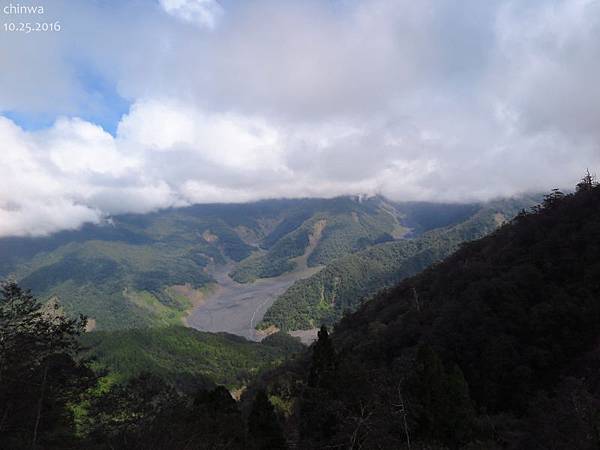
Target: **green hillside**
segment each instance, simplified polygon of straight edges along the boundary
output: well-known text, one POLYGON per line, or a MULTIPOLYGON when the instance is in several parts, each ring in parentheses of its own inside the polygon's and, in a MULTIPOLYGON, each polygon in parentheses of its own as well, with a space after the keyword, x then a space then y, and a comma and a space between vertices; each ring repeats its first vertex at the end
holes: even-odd
MULTIPOLYGON (((449 257, 371 298, 336 324, 332 335, 324 326, 315 345, 289 359, 300 344, 280 333, 259 344, 228 335, 203 333, 179 327, 89 333, 80 338, 84 321, 68 319, 51 308, 43 307, 14 283, 5 283, 2 288, 0 357, 9 364, 0 365, 7 442, 29 443, 31 431, 18 425, 41 417, 41 442, 77 448, 131 448, 185 448, 285 448, 284 435, 291 448, 366 448, 494 450, 544 448, 592 450, 600 445, 600 389, 598 384, 600 321, 600 266, 596 260, 600 246, 600 188, 589 178, 570 196, 556 191, 544 198, 542 205, 522 212, 486 237, 465 243, 449 257), (238 403, 224 386, 213 388, 215 381, 231 388, 246 386, 238 403), (85 357, 95 357, 91 367, 104 375, 99 384, 85 357), (83 342, 88 349, 82 354, 77 344, 83 342)), ((456 241, 450 230, 461 230, 461 237, 471 237, 482 228, 472 218, 457 226, 426 232, 420 239, 435 249, 435 243, 456 241)), ((499 224, 498 205, 491 217, 499 224)), ((505 212, 518 204, 505 202, 505 212)))
POLYGON ((149 324, 160 325, 179 323, 185 311, 191 307, 191 302, 184 297, 173 295, 167 290, 166 286, 189 284, 194 288, 200 288, 211 281, 211 277, 201 270, 209 263, 190 256, 189 250, 160 244, 146 245, 134 245, 118 242, 89 240, 83 243, 74 243, 63 246, 51 253, 37 256, 30 262, 30 268, 22 268, 16 274, 23 274, 20 282, 38 295, 46 298, 56 296, 67 311, 84 313, 92 318, 104 328, 119 328, 149 324))
POLYGON ((269 234, 262 244, 265 251, 241 262, 231 274, 232 278, 239 282, 250 282, 258 278, 274 277, 295 269, 299 263, 313 267, 326 264, 339 257, 383 241, 393 240, 392 234, 402 228, 399 224, 397 216, 382 208, 380 204, 381 199, 376 198, 360 202, 351 198, 342 198, 335 202, 324 202, 310 214, 296 214, 272 232, 277 236, 276 242, 269 234), (305 260, 300 263, 297 259, 306 255, 305 260))
POLYGON ((12 276, 42 300, 57 297, 67 313, 84 314, 90 318, 90 328, 108 330, 180 324, 189 309, 214 287, 211 273, 215 266, 227 263, 234 265, 233 276, 238 281, 249 282, 257 278, 278 276, 298 266, 326 264, 337 258, 407 233, 418 234, 431 227, 453 223, 471 212, 473 205, 418 204, 395 204, 382 198, 339 197, 331 199, 270 200, 246 204, 202 205, 165 210, 147 214, 130 214, 113 217, 100 225, 87 224, 79 230, 60 232, 45 238, 0 238, 0 277, 12 276))
MULTIPOLYGON (((297 281, 282 295, 276 301, 267 312, 259 328, 274 325, 284 330, 308 329, 317 327, 324 323, 329 325, 338 321, 346 310, 355 310, 364 298, 368 298, 382 288, 392 285, 409 276, 416 274, 433 263, 451 254, 464 242, 482 237, 494 230, 506 220, 512 218, 523 208, 528 208, 536 203, 534 197, 490 202, 478 210, 474 215, 460 224, 429 231, 417 238, 383 243, 338 259, 310 278, 297 281)), ((429 219, 432 225, 440 223, 429 219)))
POLYGON ((258 278, 274 277, 295 269, 300 265, 312 267, 330 264, 337 259, 381 243, 390 241, 410 235, 417 236, 429 230, 461 222, 478 211, 481 205, 471 204, 443 204, 419 202, 394 203, 378 196, 369 198, 351 197, 340 198, 335 201, 320 201, 311 212, 303 211, 291 215, 277 226, 261 243, 263 251, 255 254, 240 263, 231 274, 232 278, 241 283, 251 282, 258 278))
POLYGON ((600 391, 598 383, 600 322, 600 266, 597 259, 600 246, 600 187, 588 182, 580 184, 577 194, 565 196, 557 191, 545 198, 543 205, 519 216, 487 237, 466 244, 444 261, 378 295, 337 324, 332 337, 323 332, 306 359, 265 374, 261 385, 281 404, 297 405, 287 422, 297 448, 342 448, 351 441, 364 448, 473 449, 592 449, 600 446, 600 391))
POLYGON ((205 333, 180 326, 171 327, 136 329, 106 332, 93 332, 84 334, 81 338, 82 345, 87 349, 85 356, 93 358, 93 366, 97 371, 108 370, 111 380, 124 381, 146 372, 159 376, 167 382, 189 391, 214 384, 226 385, 231 388, 245 384, 261 370, 278 364, 303 347, 296 339, 284 336, 274 335, 263 343, 252 342, 236 336, 222 333, 218 334, 205 333))
POLYGON ((229 208, 213 211, 210 207, 205 211, 192 207, 142 215, 125 215, 112 218, 110 223, 99 225, 88 225, 78 231, 64 232, 45 238, 0 239, 0 265, 6 268, 4 275, 12 275, 24 286, 31 289, 35 295, 43 299, 58 297, 67 312, 87 315, 98 329, 119 329, 132 327, 179 324, 192 303, 213 281, 207 270, 209 266, 224 263, 229 260, 238 261, 248 256, 254 247, 244 241, 235 230, 240 224, 227 215, 229 208), (177 286, 186 287, 193 295, 182 295, 177 286))
POLYGON ((258 249, 257 245, 289 216, 303 210, 310 212, 323 201, 317 200, 275 200, 244 204, 220 205, 198 205, 186 208, 171 209, 148 214, 132 214, 113 217, 107 224, 87 225, 76 231, 68 231, 41 238, 0 238, 0 267, 2 276, 13 276, 42 300, 57 296, 67 312, 74 314, 84 313, 98 329, 119 329, 144 326, 180 324, 186 312, 213 282, 208 270, 215 265, 242 260, 258 249))

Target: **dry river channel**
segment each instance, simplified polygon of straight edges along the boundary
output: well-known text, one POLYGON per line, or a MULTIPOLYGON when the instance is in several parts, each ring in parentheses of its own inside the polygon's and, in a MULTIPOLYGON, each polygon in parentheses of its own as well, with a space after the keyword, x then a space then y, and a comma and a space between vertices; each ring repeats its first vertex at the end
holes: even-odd
POLYGON ((218 267, 212 274, 218 284, 214 292, 206 297, 204 301, 193 309, 187 320, 188 326, 202 331, 215 332, 225 332, 238 335, 258 342, 264 336, 256 331, 255 327, 262 319, 265 313, 279 295, 283 294, 296 280, 306 278, 319 271, 320 267, 300 269, 274 278, 259 279, 252 283, 237 283, 228 275, 233 268, 232 264, 218 267))

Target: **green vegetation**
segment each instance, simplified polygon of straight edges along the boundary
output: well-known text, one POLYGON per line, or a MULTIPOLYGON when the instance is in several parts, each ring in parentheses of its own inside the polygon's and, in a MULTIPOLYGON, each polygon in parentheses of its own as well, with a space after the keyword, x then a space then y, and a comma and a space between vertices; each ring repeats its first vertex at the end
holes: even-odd
POLYGON ((275 277, 292 270, 296 267, 296 263, 290 259, 300 256, 304 253, 309 241, 308 230, 302 229, 280 239, 271 249, 266 255, 254 255, 240 263, 232 273, 231 276, 235 281, 242 283, 251 282, 258 278, 264 278, 275 277))
POLYGON ((221 386, 211 389, 201 389, 192 396, 182 396, 155 377, 144 375, 129 381, 124 385, 115 385, 104 395, 91 399, 83 429, 82 448, 101 449, 143 450, 152 449, 184 449, 285 450, 287 446, 282 434, 280 420, 274 412, 273 407, 264 395, 256 395, 247 415, 242 414, 236 402, 227 390, 221 386))
POLYGON ((413 236, 438 228, 444 228, 453 224, 457 224, 463 222, 472 216, 480 210, 481 204, 477 203, 471 204, 464 204, 458 203, 450 204, 426 202, 404 202, 396 205, 401 214, 403 224, 410 229, 413 236))
POLYGON ((265 238, 262 245, 267 250, 264 254, 254 255, 239 264, 230 276, 240 283, 251 282, 258 278, 274 277, 293 270, 298 266, 296 259, 308 252, 307 259, 303 263, 313 267, 326 264, 341 256, 354 252, 375 244, 393 239, 391 235, 397 225, 397 217, 378 204, 384 200, 377 198, 364 203, 348 198, 341 198, 322 202, 320 209, 315 209, 309 213, 302 211, 294 214, 279 224, 272 233, 265 238))
POLYGON ((231 388, 240 386, 246 383, 261 370, 280 363, 303 346, 298 341, 288 336, 275 337, 265 343, 255 343, 236 336, 223 333, 215 334, 202 332, 180 326, 137 329, 104 332, 96 332, 86 333, 81 339, 82 345, 89 349, 85 355, 94 359, 93 367, 98 371, 107 370, 113 380, 121 382, 135 377, 145 372, 158 376, 165 381, 187 391, 195 388, 211 386, 211 383, 225 385, 231 388))
POLYGON ((588 176, 578 186, 577 193, 566 195, 556 191, 545 197, 542 205, 522 213, 487 237, 466 244, 442 262, 378 294, 357 311, 344 317, 331 337, 322 329, 310 356, 265 374, 259 386, 282 402, 299 405, 286 423, 299 435, 298 448, 343 448, 351 441, 355 448, 410 448, 427 449, 520 449, 543 448, 592 450, 600 445, 600 393, 597 382, 600 311, 600 265, 597 258, 600 247, 600 187, 588 176))
MULTIPOLYGON (((600 319, 600 266, 597 255, 600 248, 600 187, 587 175, 570 196, 554 191, 529 212, 524 210, 487 237, 466 243, 445 260, 377 295, 337 323, 333 335, 322 325, 316 343, 304 353, 288 359, 299 343, 279 333, 260 344, 221 334, 201 333, 180 327, 90 333, 81 337, 86 319, 68 319, 54 301, 44 306, 13 282, 3 283, 0 292, 0 448, 16 449, 167 449, 180 448, 277 449, 360 448, 497 450, 542 448, 591 450, 600 447, 600 390, 598 386, 600 319), (214 386, 215 380, 234 388, 253 378, 238 403, 224 386, 214 386), (261 368, 269 369, 254 377, 261 368)), ((422 237, 436 242, 456 240, 446 229, 422 237)), ((466 222, 462 231, 464 236, 481 229, 466 222)))
POLYGON ((258 278, 274 277, 295 269, 298 265, 297 258, 306 254, 307 260, 302 262, 311 267, 329 264, 346 255, 360 251, 375 245, 394 240, 394 236, 402 235, 408 232, 416 236, 435 227, 447 226, 463 221, 479 209, 480 205, 462 205, 419 203, 392 203, 380 197, 365 199, 344 197, 327 201, 322 200, 315 204, 310 213, 304 210, 292 214, 284 220, 268 235, 262 240, 261 247, 267 251, 261 254, 256 254, 241 262, 230 275, 238 282, 251 282, 258 278))
POLYGON ((21 282, 42 298, 58 297, 67 311, 85 314, 96 321, 102 329, 110 329, 149 325, 162 325, 181 322, 181 318, 192 305, 187 300, 170 295, 166 287, 188 283, 198 289, 213 280, 202 270, 202 266, 189 257, 189 250, 169 247, 161 244, 139 246, 119 242, 93 241, 68 244, 49 254, 40 254, 31 260, 30 267, 21 269, 26 275, 19 277, 21 282))
POLYGON ((111 449, 224 448, 287 448, 278 416, 264 392, 253 399, 248 416, 244 418, 227 388, 214 385, 219 382, 231 387, 243 386, 261 369, 273 367, 303 348, 299 341, 279 333, 266 339, 264 344, 248 341, 232 335, 203 333, 181 327, 172 327, 83 334, 86 318, 68 319, 56 302, 43 305, 12 281, 0 285, 0 425, 0 448, 57 450, 66 448, 111 449))
MULTIPOLYGON (((243 239, 254 241, 270 248, 271 258, 263 260, 243 277, 248 280, 258 277, 275 276, 292 269, 294 264, 290 259, 303 254, 308 242, 308 228, 295 233, 295 225, 300 218, 309 218, 321 210, 334 210, 357 203, 352 200, 343 198, 328 200, 275 200, 242 205, 200 205, 187 208, 172 209, 144 215, 129 214, 112 218, 110 223, 83 226, 81 230, 60 233, 44 238, 0 238, 0 275, 11 275, 41 299, 58 297, 69 314, 85 313, 98 329, 119 329, 136 327, 177 324, 191 306, 190 300, 175 296, 169 287, 186 284, 194 288, 204 288, 213 281, 208 272, 213 266, 246 259, 259 248, 243 239)), ((255 261, 252 256, 240 266, 240 274, 255 261)))
POLYGON ((85 319, 69 319, 60 314, 55 306, 45 308, 27 292, 11 281, 0 286, 0 448, 7 449, 31 448, 36 449, 76 448, 75 425, 70 410, 70 404, 79 401, 79 395, 94 384, 93 374, 86 365, 75 360, 79 349, 77 338, 83 331, 85 319))
POLYGON ((358 209, 347 215, 337 215, 327 220, 320 241, 308 258, 308 266, 325 265, 340 257, 353 252, 361 250, 369 246, 383 242, 393 240, 392 234, 396 223, 395 218, 385 211, 365 212, 358 209))
POLYGON ((279 423, 273 406, 264 390, 259 390, 255 396, 251 408, 248 418, 248 427, 249 435, 254 437, 254 448, 261 449, 270 449, 274 450, 287 448, 287 446, 283 431, 279 423))
POLYGON ((263 240, 261 246, 266 249, 270 249, 272 247, 281 239, 298 228, 307 220, 311 217, 311 212, 306 210, 301 210, 296 212, 292 212, 289 216, 285 218, 275 227, 273 231, 266 236, 263 240))
POLYGON ((90 317, 90 327, 100 330, 110 330, 179 324, 192 304, 191 298, 198 298, 195 292, 188 298, 175 292, 174 285, 203 290, 213 285, 211 271, 217 265, 234 263, 233 278, 241 282, 249 282, 258 278, 275 277, 299 267, 327 264, 338 258, 401 235, 411 229, 414 236, 434 225, 449 224, 460 219, 472 209, 473 205, 395 204, 380 197, 365 198, 342 197, 327 199, 272 200, 246 204, 202 205, 166 210, 148 214, 130 214, 113 217, 105 223, 97 225, 88 224, 76 231, 67 231, 43 238, 0 238, 0 276, 12 276, 44 301, 57 296, 67 313, 74 315, 82 313, 90 317))
MULTIPOLYGON (((356 309, 364 299, 369 297, 384 287, 390 286, 409 276, 413 275, 454 252, 464 242, 482 237, 494 230, 507 218, 514 217, 520 209, 532 206, 536 201, 532 198, 496 201, 487 204, 472 216, 460 224, 430 231, 415 239, 394 241, 376 245, 338 259, 310 278, 298 281, 279 297, 267 312, 259 328, 274 325, 283 330, 308 329, 317 327, 322 323, 330 325, 338 321, 346 311, 356 309)), ((435 222, 429 218, 428 224, 444 222, 435 222)))
POLYGON ((479 209, 480 205, 463 205, 407 202, 403 203, 392 203, 378 196, 366 199, 345 197, 328 200, 315 200, 310 209, 301 209, 291 213, 274 228, 260 243, 265 252, 252 255, 240 263, 231 274, 232 278, 241 283, 251 282, 259 278, 274 277, 295 269, 298 265, 297 258, 306 254, 307 259, 304 263, 311 267, 329 264, 341 257, 360 251, 374 245, 394 240, 394 236, 409 232, 413 235, 418 235, 433 228, 448 226, 465 220, 479 209))

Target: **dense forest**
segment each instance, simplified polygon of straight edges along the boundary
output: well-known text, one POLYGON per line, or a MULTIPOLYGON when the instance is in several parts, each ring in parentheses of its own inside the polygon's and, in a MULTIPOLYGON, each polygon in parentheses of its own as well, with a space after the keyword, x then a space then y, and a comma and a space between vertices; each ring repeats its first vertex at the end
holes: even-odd
POLYGON ((0 238, 0 278, 12 277, 41 300, 58 299, 67 313, 84 314, 89 318, 88 328, 102 330, 181 325, 188 311, 202 298, 213 290, 217 282, 212 275, 216 267, 231 267, 233 279, 245 283, 261 278, 277 276, 306 265, 316 267, 348 254, 406 234, 413 237, 432 229, 464 221, 479 209, 480 205, 420 203, 393 203, 379 196, 367 198, 346 196, 328 199, 265 200, 246 204, 216 204, 167 209, 147 214, 127 214, 114 216, 102 223, 84 225, 80 230, 64 231, 45 237, 18 237, 0 238))
POLYGON ((341 319, 344 312, 357 310, 360 304, 381 289, 395 284, 405 278, 416 274, 432 264, 450 255, 464 242, 483 237, 517 215, 520 210, 538 204, 542 196, 523 196, 516 198, 492 201, 476 209, 471 205, 462 205, 452 208, 438 208, 431 216, 432 204, 404 205, 412 214, 409 223, 415 227, 414 238, 389 241, 346 255, 335 260, 311 277, 297 281, 282 295, 275 302, 267 312, 259 328, 266 328, 273 325, 282 330, 312 329, 322 324, 332 325, 341 319), (472 214, 465 220, 463 213, 472 214), (416 234, 423 229, 430 230, 420 234, 416 234), (448 222, 453 225, 442 226, 448 222))
POLYGON ((578 185, 576 193, 567 195, 555 190, 538 206, 522 213, 488 237, 466 244, 446 260, 376 296, 357 311, 344 317, 330 338, 324 328, 306 361, 265 375, 263 381, 272 396, 281 397, 280 402, 295 404, 286 423, 298 432, 300 448, 340 448, 597 449, 600 444, 600 355, 597 348, 600 336, 600 264, 597 259, 600 243, 600 187, 588 176, 578 185))
POLYGON ((104 341, 96 333, 82 337, 86 318, 70 319, 53 302, 43 305, 14 282, 3 283, 0 299, 0 440, 2 448, 73 449, 282 449, 286 448, 393 449, 597 449, 600 445, 600 386, 599 382, 600 294, 600 187, 588 175, 571 195, 553 191, 540 205, 520 213, 489 236, 465 244, 445 260, 373 296, 355 312, 346 314, 332 329, 322 326, 317 343, 290 359, 298 344, 280 334, 263 344, 251 344, 225 336, 192 335, 173 327, 156 337, 153 331, 136 331, 104 341), (262 373, 252 379, 237 401, 229 391, 237 384, 229 378, 204 378, 195 386, 177 380, 174 374, 160 370, 175 350, 169 342, 183 352, 182 361, 204 351, 204 365, 210 365, 212 356, 238 346, 236 358, 242 369, 250 357, 263 358, 262 373), (132 349, 111 361, 103 352, 108 348, 141 340, 150 342, 147 355, 134 355, 132 349), (153 374, 138 369, 147 363, 153 374), (111 369, 118 375, 106 378, 111 369))
MULTIPOLYGON (((310 267, 324 266, 328 267, 348 255, 357 254, 364 250, 383 243, 388 243, 410 237, 415 237, 434 229, 448 227, 465 221, 482 209, 481 204, 444 204, 420 202, 393 203, 381 197, 376 196, 357 202, 350 198, 337 201, 336 207, 315 214, 311 217, 293 216, 293 220, 282 222, 263 242, 264 253, 254 255, 241 262, 232 273, 232 278, 241 283, 251 282, 258 278, 275 277, 298 267, 300 257, 305 256, 304 264, 310 267), (273 242, 273 234, 279 239, 273 242), (287 235, 281 236, 285 230, 287 235)), ((281 326, 287 330, 295 327, 281 326)), ((278 326, 283 324, 272 323, 278 326)))
POLYGON ((29 238, 0 238, 0 277, 11 276, 41 299, 58 298, 66 312, 86 314, 97 329, 108 330, 154 326, 179 325, 196 298, 202 295, 215 284, 209 269, 229 263, 236 265, 242 261, 238 272, 240 281, 249 281, 253 278, 276 275, 291 270, 296 265, 291 259, 304 253, 313 224, 322 218, 351 218, 353 212, 364 218, 370 228, 358 230, 357 234, 348 233, 346 239, 353 242, 366 235, 384 233, 375 230, 393 231, 396 217, 380 208, 378 198, 360 203, 355 198, 341 197, 329 199, 268 200, 248 204, 204 205, 168 209, 148 214, 129 214, 112 217, 104 223, 84 225, 80 230, 60 232, 47 237, 29 238), (180 286, 190 295, 181 295, 180 286))
POLYGON ((285 448, 285 440, 273 406, 263 392, 257 392, 243 415, 229 390, 215 381, 237 386, 245 370, 263 367, 299 349, 301 345, 288 337, 273 335, 264 344, 252 343, 236 336, 210 335, 180 328, 123 332, 105 336, 94 334, 83 337, 86 318, 69 319, 53 304, 43 305, 13 282, 5 282, 0 289, 0 449, 85 449, 285 448))
POLYGON ((153 373, 180 390, 189 393, 200 387, 223 385, 230 389, 239 388, 249 383, 257 373, 270 367, 277 366, 304 347, 301 343, 287 334, 279 333, 268 336, 259 343, 247 340, 241 337, 225 333, 208 333, 181 326, 171 326, 125 330, 92 332, 83 334, 80 339, 83 349, 82 358, 91 360, 91 367, 98 373, 105 373, 101 383, 110 383, 121 382, 147 372, 153 373))
POLYGON ((385 203, 383 199, 377 198, 358 203, 349 197, 337 202, 336 207, 321 211, 317 211, 310 217, 299 223, 302 216, 294 217, 294 220, 283 222, 272 234, 279 236, 284 229, 288 233, 274 242, 270 235, 263 243, 264 253, 256 255, 242 262, 232 273, 232 278, 239 282, 250 282, 258 278, 274 277, 292 270, 299 265, 295 259, 303 256, 308 250, 304 264, 313 267, 326 264, 340 257, 378 243, 395 239, 391 236, 401 228, 396 213, 392 214, 380 205, 385 203))

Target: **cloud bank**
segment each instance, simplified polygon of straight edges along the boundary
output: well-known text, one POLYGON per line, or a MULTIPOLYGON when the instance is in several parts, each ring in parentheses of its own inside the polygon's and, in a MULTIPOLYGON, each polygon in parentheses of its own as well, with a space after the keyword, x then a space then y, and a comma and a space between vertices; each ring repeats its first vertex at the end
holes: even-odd
POLYGON ((600 3, 592 0, 481 1, 423 0, 244 1, 174 0, 119 2, 45 1, 47 19, 61 19, 63 32, 40 36, 5 33, 0 43, 0 136, 0 236, 41 235, 101 220, 108 215, 204 202, 234 202, 276 197, 327 196, 357 193, 380 193, 396 200, 476 201, 527 191, 573 186, 585 169, 600 167, 600 3), (129 105, 110 134, 95 119, 116 110, 112 100, 117 97, 129 105), (44 117, 48 125, 31 127, 23 117, 44 117))

